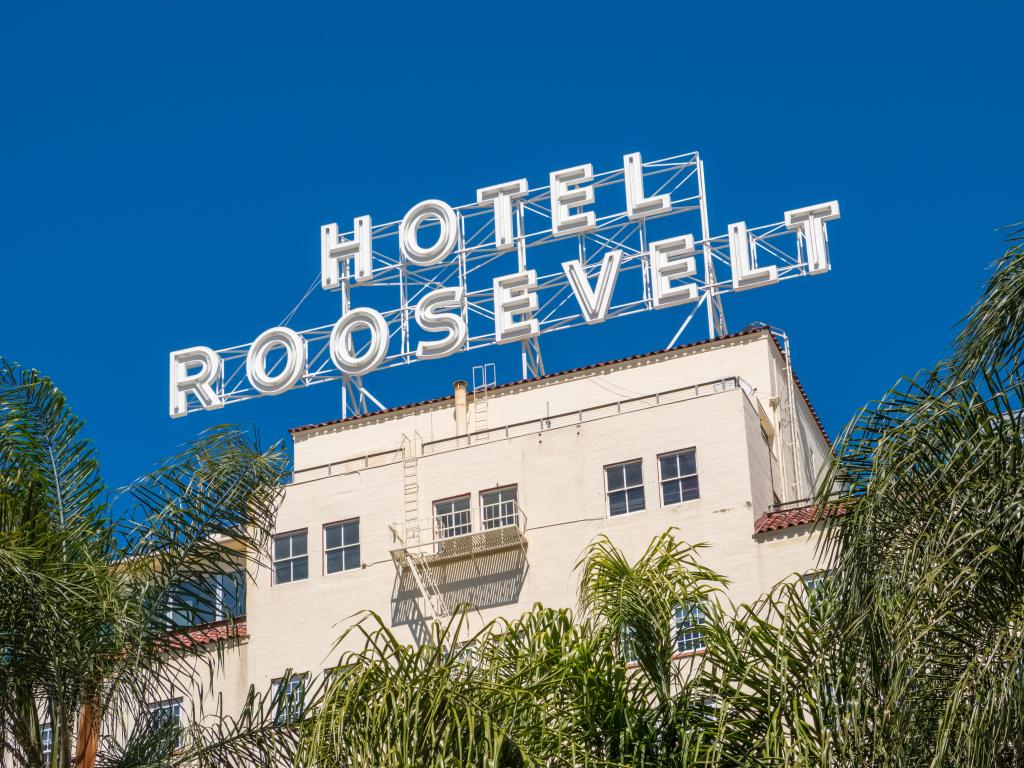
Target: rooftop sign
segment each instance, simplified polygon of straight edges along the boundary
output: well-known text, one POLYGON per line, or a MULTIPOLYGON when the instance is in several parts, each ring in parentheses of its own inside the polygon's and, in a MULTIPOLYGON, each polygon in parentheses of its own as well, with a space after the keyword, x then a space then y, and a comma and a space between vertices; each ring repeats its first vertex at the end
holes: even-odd
POLYGON ((401 220, 375 225, 370 215, 356 216, 347 232, 334 223, 321 226, 321 288, 341 293, 341 317, 334 322, 301 332, 282 326, 266 329, 250 343, 218 350, 200 345, 170 353, 170 416, 181 417, 189 412, 330 381, 344 381, 344 409, 365 410, 367 398, 382 407, 363 385, 363 377, 374 371, 494 344, 521 344, 524 376, 543 372, 538 339, 541 334, 641 312, 689 305, 676 339, 701 307, 706 307, 710 337, 726 332, 720 295, 769 285, 794 277, 824 273, 830 269, 826 222, 839 218, 838 202, 833 201, 786 211, 781 222, 748 229, 744 221, 730 224, 725 235, 710 236, 702 163, 697 152, 645 163, 639 153, 624 155, 622 167, 596 174, 589 163, 551 172, 548 185, 531 189, 526 178, 477 188, 475 202, 455 207, 435 198, 413 205, 401 220))

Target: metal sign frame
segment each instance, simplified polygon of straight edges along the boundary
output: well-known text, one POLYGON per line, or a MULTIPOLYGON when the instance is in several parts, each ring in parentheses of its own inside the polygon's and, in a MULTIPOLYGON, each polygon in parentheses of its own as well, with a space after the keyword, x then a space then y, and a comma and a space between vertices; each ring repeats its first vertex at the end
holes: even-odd
MULTIPOLYGON (((705 311, 709 339, 727 333, 722 295, 829 270, 826 222, 840 217, 836 201, 785 212, 784 221, 748 229, 742 221, 731 225, 724 236, 710 233, 703 163, 697 151, 644 163, 637 153, 625 156, 623 167, 594 174, 588 165, 566 170, 580 180, 563 184, 553 172, 548 186, 525 189, 525 180, 516 181, 522 192, 506 201, 511 205, 511 231, 499 232, 497 205, 479 200, 490 187, 478 191, 478 202, 451 208, 456 226, 451 247, 436 264, 413 264, 406 244, 446 238, 444 215, 427 215, 368 226, 370 218, 357 219, 352 230, 336 236, 337 225, 324 226, 323 285, 328 286, 327 259, 331 248, 350 247, 360 238, 372 237, 372 273, 360 272, 356 258, 339 259, 335 287, 340 295, 341 317, 370 308, 387 323, 386 349, 373 370, 381 370, 419 361, 417 340, 437 339, 438 327, 428 331, 418 324, 417 305, 434 291, 456 288, 462 301, 446 309, 464 322, 465 340, 449 353, 511 342, 499 336, 497 315, 533 322, 532 331, 510 340, 520 345, 523 378, 544 374, 540 335, 666 307, 687 307, 687 313, 668 346, 675 343, 701 309, 705 311), (532 274, 533 283, 516 289, 519 298, 535 296, 535 308, 507 314, 498 296, 499 279, 532 274), (559 218, 591 216, 591 225, 566 233, 559 218), (592 307, 603 280, 611 283, 598 315, 592 307)), ((171 416, 179 416, 290 389, 331 382, 343 383, 342 416, 366 413, 373 406, 385 408, 363 384, 363 374, 341 371, 331 345, 347 344, 350 357, 364 355, 373 341, 366 328, 339 342, 336 333, 340 320, 298 332, 285 328, 271 329, 255 341, 214 351, 199 346, 171 354, 171 416)))

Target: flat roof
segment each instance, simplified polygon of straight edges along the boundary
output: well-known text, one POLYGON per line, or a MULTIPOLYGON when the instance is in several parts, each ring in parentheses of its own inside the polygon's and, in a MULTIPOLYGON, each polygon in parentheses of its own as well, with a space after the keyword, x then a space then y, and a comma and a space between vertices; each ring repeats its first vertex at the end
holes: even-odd
MULTIPOLYGON (((757 325, 738 332, 709 339, 591 364, 534 377, 515 380, 489 388, 489 392, 505 389, 582 372, 699 347, 733 339, 761 334, 767 335, 773 342, 784 359, 786 355, 768 325, 757 325)), ((326 427, 356 422, 360 420, 454 400, 454 393, 445 396, 413 402, 365 414, 362 414, 294 427, 288 430, 291 435, 326 427)), ((812 405, 799 379, 794 370, 793 377, 796 385, 816 424, 827 442, 831 445, 831 441, 818 415, 812 405)))

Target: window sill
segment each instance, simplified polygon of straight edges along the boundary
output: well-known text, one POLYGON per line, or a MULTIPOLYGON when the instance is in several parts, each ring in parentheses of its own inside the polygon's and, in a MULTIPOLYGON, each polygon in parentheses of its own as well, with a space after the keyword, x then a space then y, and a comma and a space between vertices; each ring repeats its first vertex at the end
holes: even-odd
POLYGON ((284 582, 280 582, 274 581, 271 586, 275 589, 280 588, 286 588, 292 585, 297 584, 301 584, 306 582, 310 580, 309 576, 301 579, 294 579, 290 581, 284 582))
POLYGON ((360 563, 357 567, 345 569, 339 571, 331 572, 324 571, 323 576, 326 578, 332 578, 345 575, 353 572, 357 572, 365 569, 367 565, 360 563))
POLYGON ((627 519, 647 511, 646 508, 630 511, 612 515, 606 511, 605 519, 612 520, 627 519))

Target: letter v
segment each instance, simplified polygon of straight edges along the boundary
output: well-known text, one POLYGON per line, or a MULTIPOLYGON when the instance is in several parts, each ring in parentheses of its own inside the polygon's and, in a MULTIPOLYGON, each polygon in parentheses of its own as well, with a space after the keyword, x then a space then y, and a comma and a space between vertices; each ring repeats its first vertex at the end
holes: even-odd
POLYGON ((605 254, 595 288, 592 290, 584 267, 578 260, 563 262, 562 266, 579 304, 586 324, 592 324, 604 321, 609 309, 622 258, 622 251, 613 249, 605 254))

